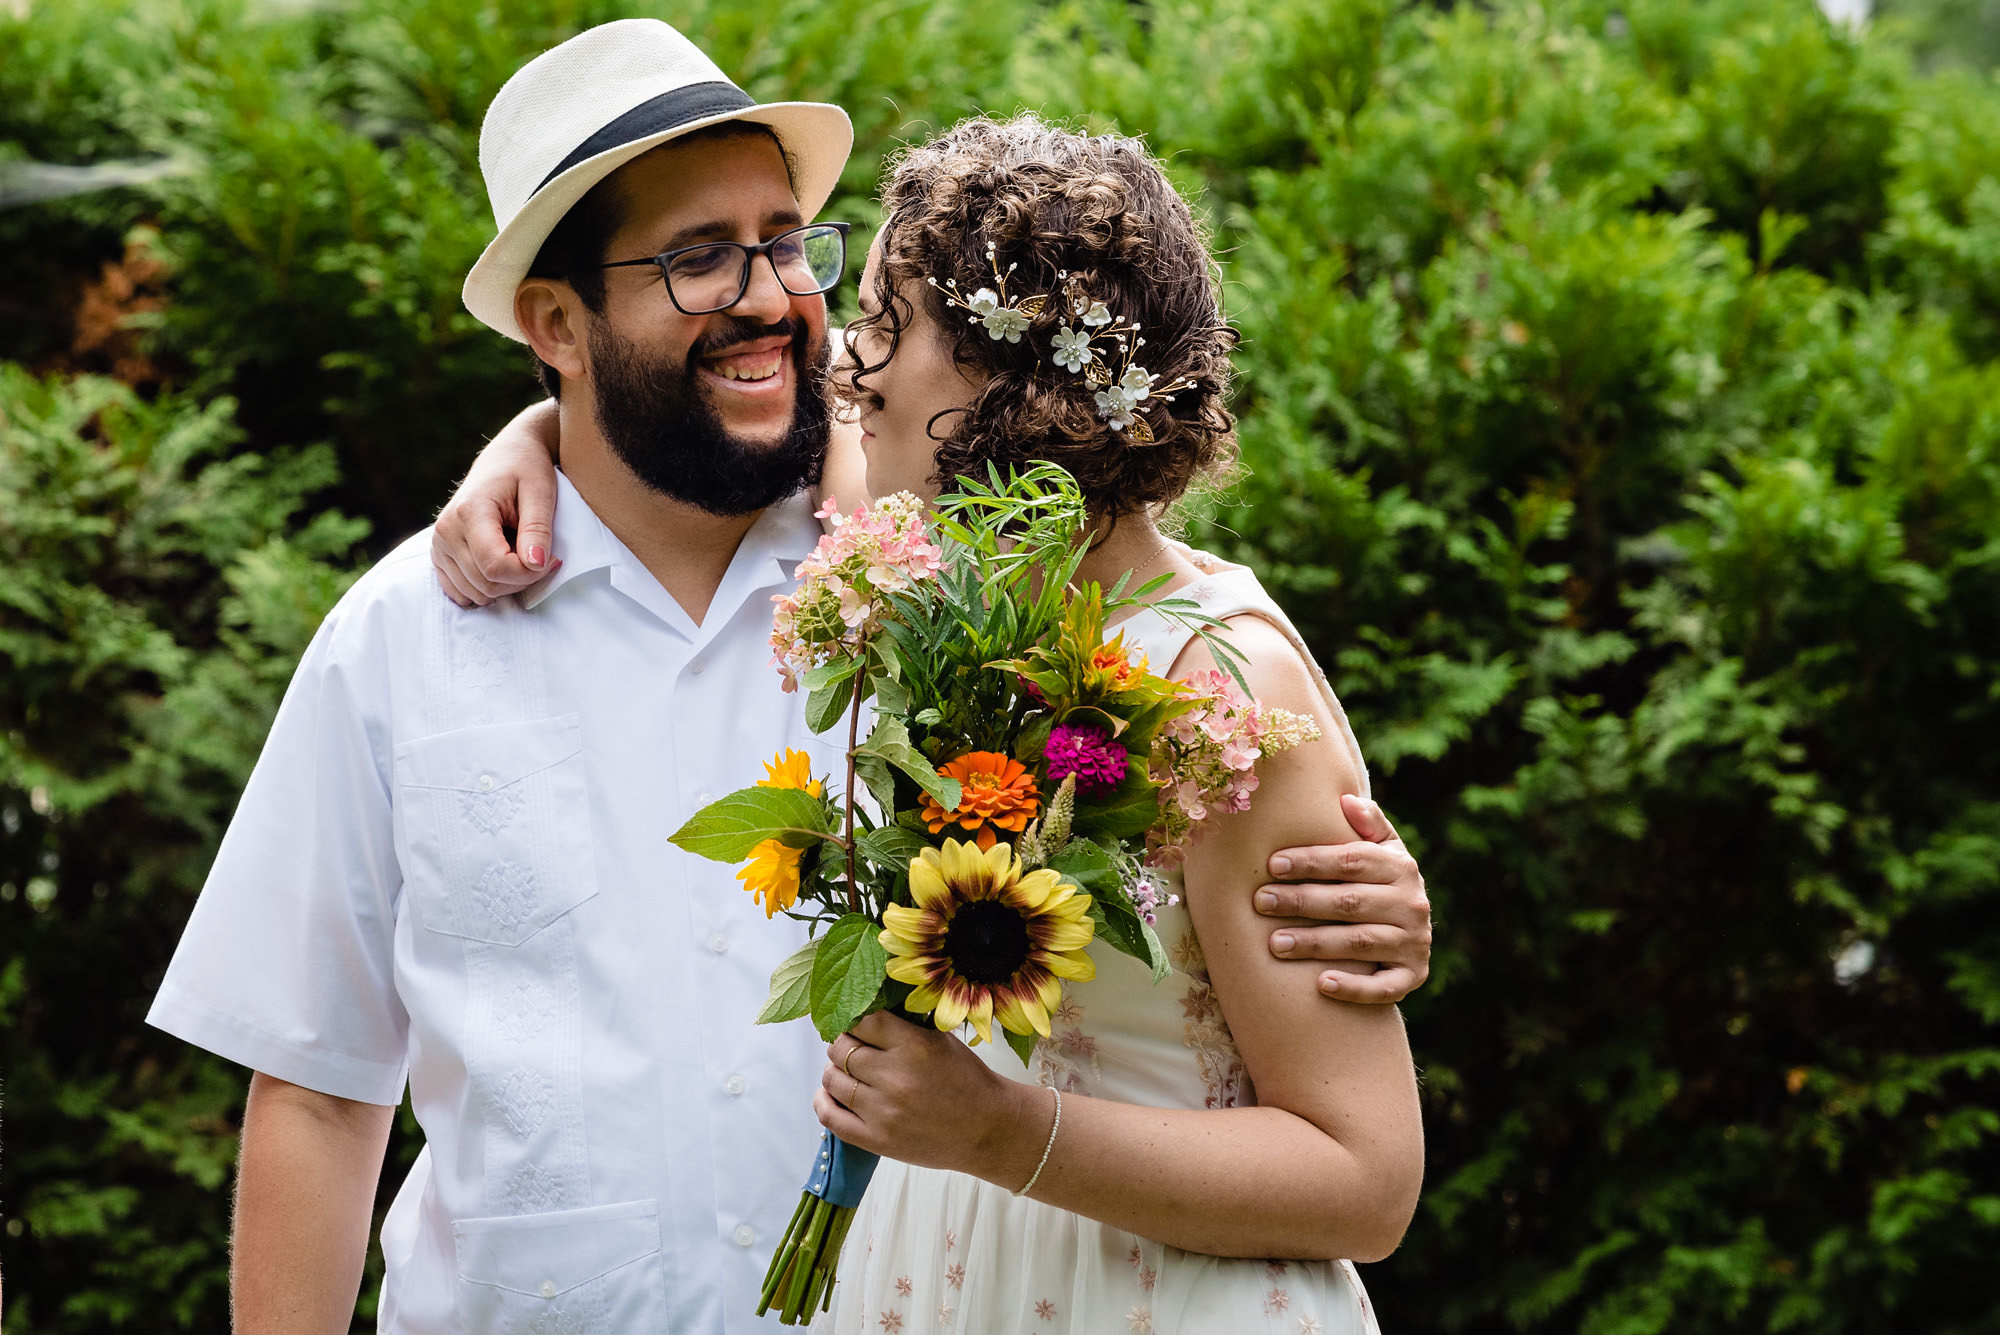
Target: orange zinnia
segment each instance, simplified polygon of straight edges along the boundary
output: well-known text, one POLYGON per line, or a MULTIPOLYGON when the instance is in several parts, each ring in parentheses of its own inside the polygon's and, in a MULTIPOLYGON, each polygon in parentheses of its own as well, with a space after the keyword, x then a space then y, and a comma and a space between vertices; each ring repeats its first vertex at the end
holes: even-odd
POLYGON ((961 800, 955 810, 948 812, 927 793, 922 798, 922 815, 934 835, 953 823, 972 833, 978 849, 991 849, 997 838, 997 829, 1019 834, 1038 809, 1038 791, 1033 777, 1021 763, 1001 753, 972 751, 940 766, 938 772, 962 784, 961 800))

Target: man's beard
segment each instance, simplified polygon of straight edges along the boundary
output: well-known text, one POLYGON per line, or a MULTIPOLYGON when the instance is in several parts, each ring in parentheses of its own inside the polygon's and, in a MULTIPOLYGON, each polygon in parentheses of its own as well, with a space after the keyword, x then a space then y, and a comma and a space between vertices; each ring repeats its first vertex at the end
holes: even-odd
POLYGON ((823 339, 814 353, 801 322, 791 318, 771 326, 725 317, 678 362, 648 355, 599 321, 592 330, 591 368, 597 425, 614 453, 648 488, 717 516, 737 516, 760 510, 820 481, 829 439, 829 410, 824 390, 830 347, 823 339), (749 341, 789 335, 795 394, 792 418, 782 438, 770 443, 751 442, 730 434, 697 379, 700 358, 749 341))

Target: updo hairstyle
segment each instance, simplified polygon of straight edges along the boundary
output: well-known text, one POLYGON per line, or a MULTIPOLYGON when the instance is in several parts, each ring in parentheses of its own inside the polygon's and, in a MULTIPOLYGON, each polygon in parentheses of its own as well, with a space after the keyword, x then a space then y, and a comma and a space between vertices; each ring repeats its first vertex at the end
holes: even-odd
MULTIPOLYGON (((1235 454, 1233 418, 1224 405, 1236 335, 1221 315, 1218 274, 1199 223, 1140 139, 1117 135, 1084 136, 1022 114, 1006 121, 973 118, 893 159, 883 191, 885 215, 874 313, 855 322, 888 332, 891 355, 913 316, 907 298, 924 302, 958 365, 989 379, 971 407, 938 415, 928 429, 938 444, 934 482, 947 487, 956 478, 1046 459, 1074 475, 1093 514, 1103 519, 1150 510, 1180 498, 1197 478, 1232 463, 1235 454), (1140 405, 1156 442, 1139 446, 1097 413, 1093 385, 1052 361, 1052 338, 1059 326, 1079 324, 1064 294, 1064 271, 1089 299, 1104 302, 1118 320, 1139 323, 1145 342, 1133 356, 1163 387, 1185 379, 1169 403, 1157 395, 1140 405), (1018 342, 996 339, 941 295, 948 280, 964 295, 995 286, 989 242, 1011 299, 1044 292, 1050 300, 1018 342)), ((856 369, 853 392, 866 398, 865 375, 887 362, 856 369)))

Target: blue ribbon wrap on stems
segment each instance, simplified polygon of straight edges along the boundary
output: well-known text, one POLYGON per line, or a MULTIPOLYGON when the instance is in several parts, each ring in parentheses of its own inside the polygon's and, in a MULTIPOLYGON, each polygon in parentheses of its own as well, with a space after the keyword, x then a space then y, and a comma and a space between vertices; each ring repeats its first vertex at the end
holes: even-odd
POLYGON ((775 1253, 762 1287, 757 1314, 761 1316, 776 1306, 781 1325, 798 1325, 829 1307, 839 1254, 858 1206, 880 1159, 877 1154, 852 1146, 823 1130, 812 1170, 798 1207, 775 1253))

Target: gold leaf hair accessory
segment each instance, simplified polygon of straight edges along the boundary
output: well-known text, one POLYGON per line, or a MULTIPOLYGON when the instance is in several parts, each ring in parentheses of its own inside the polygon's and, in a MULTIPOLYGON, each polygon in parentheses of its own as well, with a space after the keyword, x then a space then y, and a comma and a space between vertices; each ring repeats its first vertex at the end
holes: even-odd
MULTIPOLYGON (((1164 385, 1136 359, 1146 341, 1137 322, 1127 322, 1114 315, 1104 301, 1093 299, 1065 269, 1057 275, 1069 313, 1051 336, 1053 364, 1072 375, 1080 375, 1093 391, 1097 416, 1136 445, 1151 445, 1157 438, 1142 413, 1142 405, 1152 400, 1172 402, 1175 391, 1195 386, 1193 380, 1179 379, 1164 385)), ((991 340, 1017 343, 1049 306, 1050 293, 1010 297, 1006 281, 1019 265, 1010 263, 1004 272, 998 266, 996 245, 989 241, 985 251, 994 276, 993 288, 980 287, 968 298, 952 278, 941 284, 933 277, 927 280, 949 304, 969 313, 968 323, 983 326, 991 340)))

